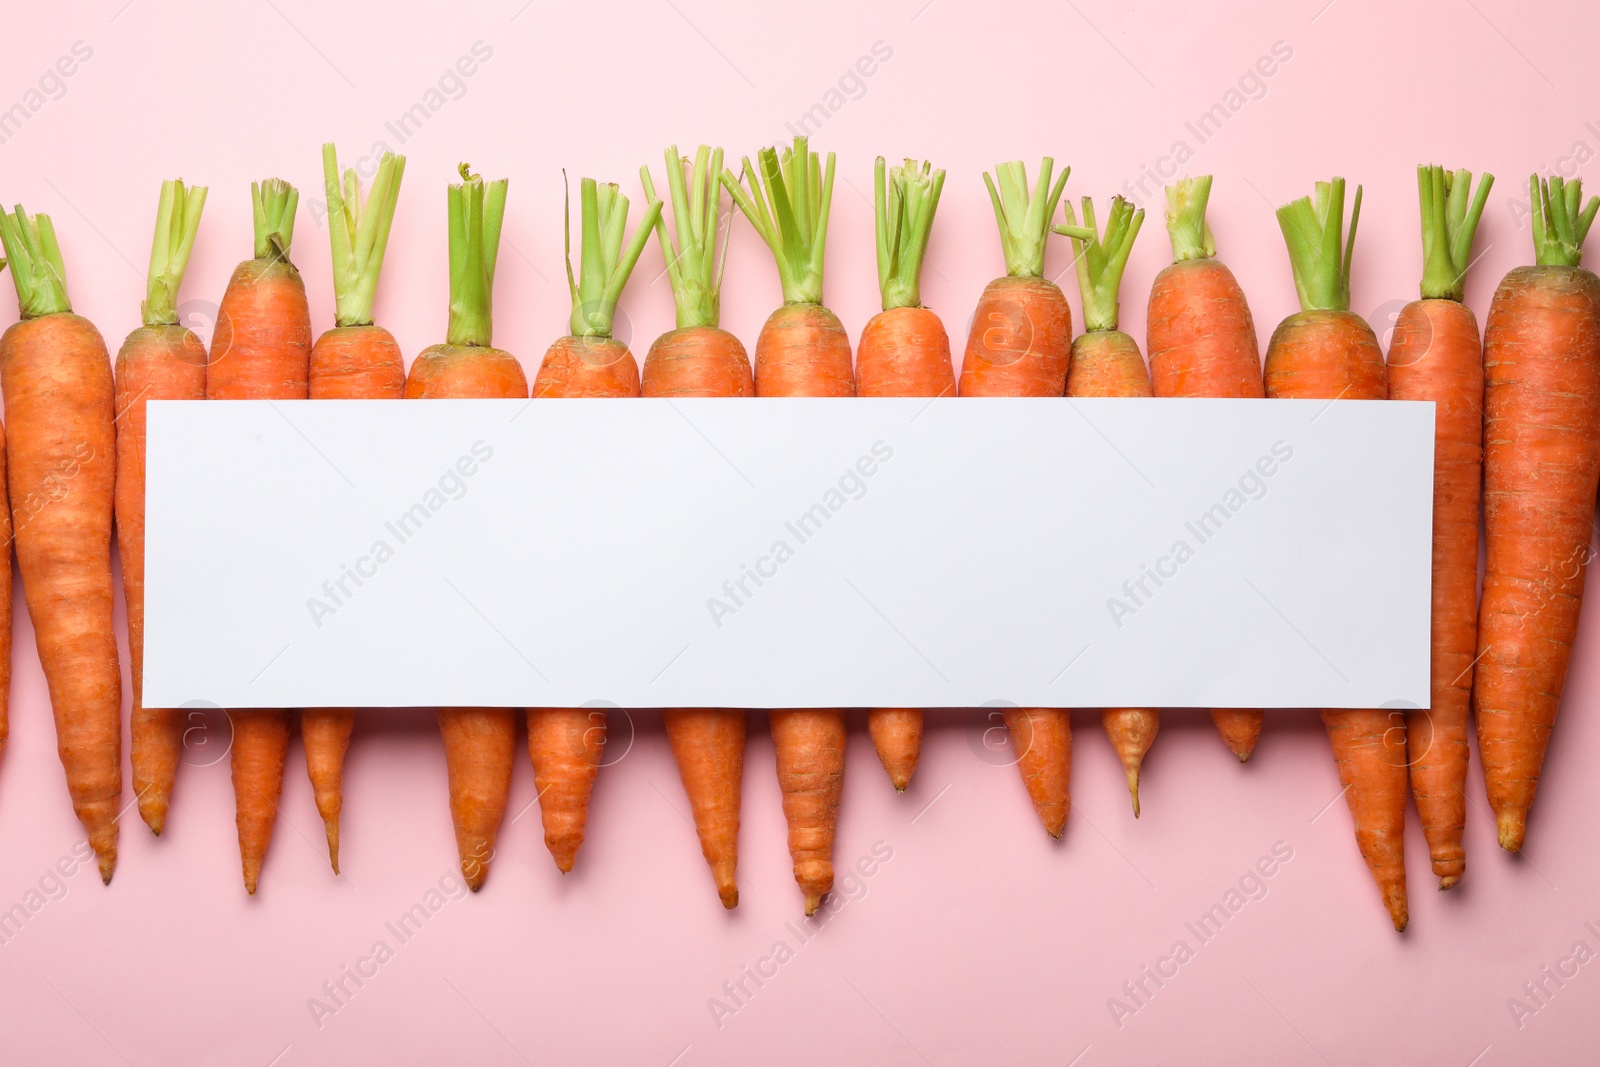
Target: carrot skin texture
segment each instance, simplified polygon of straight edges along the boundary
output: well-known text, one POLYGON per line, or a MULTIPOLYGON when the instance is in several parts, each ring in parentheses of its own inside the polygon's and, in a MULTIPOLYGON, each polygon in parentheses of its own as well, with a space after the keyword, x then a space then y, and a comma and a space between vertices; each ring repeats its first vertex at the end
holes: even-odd
POLYGON ((771 315, 763 326, 756 344, 754 382, 757 396, 801 396, 846 397, 856 395, 852 368, 850 343, 844 327, 833 312, 818 304, 795 303, 782 306, 771 315))
POLYGON ((307 708, 301 712, 300 724, 308 771, 318 812, 323 821, 332 869, 335 874, 339 873, 340 816, 342 811, 342 791, 344 763, 355 723, 355 710, 347 708, 307 708))
POLYGON ((132 687, 132 707, 130 725, 133 784, 141 817, 157 836, 164 827, 181 750, 184 714, 178 709, 145 708, 143 701, 144 590, 146 409, 148 400, 197 400, 205 398, 207 353, 195 333, 179 325, 144 326, 130 333, 117 354, 115 376, 117 471, 115 489, 115 519, 128 621, 132 687))
POLYGON ((1466 306, 1454 300, 1426 299, 1407 304, 1396 320, 1387 364, 1391 399, 1435 402, 1435 472, 1433 514, 1431 707, 1407 714, 1407 742, 1410 785, 1430 851, 1433 871, 1444 890, 1457 883, 1465 871, 1466 778, 1469 756, 1469 710, 1476 650, 1478 533, 1483 455, 1484 376, 1482 350, 1476 318, 1466 306))
POLYGON ((539 800, 546 845, 561 873, 570 873, 584 837, 591 793, 603 754, 607 725, 604 710, 577 708, 531 708, 527 710, 528 746, 539 800))
POLYGON ((4 394, 9 435, 8 478, 10 499, 25 509, 15 528, 17 560, 51 699, 60 754, 74 808, 96 854, 102 879, 108 884, 115 869, 121 780, 121 676, 112 622, 111 537, 116 462, 114 388, 109 355, 100 334, 89 321, 68 312, 19 321, 0 336, 0 388, 4 394))
POLYGON ((299 272, 285 259, 245 260, 235 269, 219 307, 207 371, 207 398, 212 399, 305 399, 308 395, 309 357, 312 343, 306 294, 299 272))
POLYGON ((641 375, 640 395, 647 397, 749 397, 755 394, 751 365, 747 351, 735 335, 715 327, 700 326, 675 329, 659 336, 647 352, 641 375))
POLYGON ((597 398, 636 397, 640 395, 639 371, 631 353, 625 343, 609 337, 581 337, 567 336, 559 339, 549 348, 536 375, 532 390, 532 398, 597 398))
POLYGON ((1053 839, 1061 840, 1070 808, 1070 773, 1071 739, 1070 713, 1067 709, 1007 708, 1004 712, 1004 719, 1017 756, 1016 761, 1029 797, 1047 832, 1053 839))
POLYGON ((1044 278, 1001 277, 986 285, 973 317, 960 374, 959 396, 1063 396, 1071 353, 1072 319, 1070 307, 1059 287, 1044 278))
POLYGON ((843 777, 846 734, 844 713, 836 709, 773 710, 769 712, 784 813, 789 827, 788 842, 797 883, 804 894, 806 915, 813 915, 832 886, 834 875, 832 856, 843 777))
POLYGON ((1159 730, 1159 715, 1154 709, 1134 708, 1107 708, 1102 711, 1102 725, 1124 769, 1135 818, 1140 815, 1139 786, 1142 763, 1159 730))
POLYGON ((243 879, 248 895, 255 896, 264 859, 272 834, 281 796, 290 731, 290 713, 281 709, 230 709, 228 713, 232 728, 231 774, 236 800, 236 827, 240 843, 243 879))
POLYGON ((1581 267, 1520 267, 1506 275, 1493 298, 1485 329, 1485 456, 1484 511, 1488 553, 1480 611, 1473 703, 1489 799, 1502 849, 1520 851, 1550 734, 1560 702, 1579 618, 1600 464, 1600 279, 1581 267))
POLYGON ((426 349, 414 360, 405 383, 405 399, 527 398, 528 384, 519 361, 509 353, 495 348, 441 344, 426 349))
POLYGON ((903 793, 908 787, 919 759, 925 716, 923 709, 892 708, 873 708, 868 710, 868 723, 869 733, 880 760, 896 791, 903 793))
POLYGON ((1241 763, 1248 762, 1256 746, 1262 729, 1264 713, 1257 709, 1227 709, 1215 708, 1211 710, 1212 720, 1224 742, 1241 763))

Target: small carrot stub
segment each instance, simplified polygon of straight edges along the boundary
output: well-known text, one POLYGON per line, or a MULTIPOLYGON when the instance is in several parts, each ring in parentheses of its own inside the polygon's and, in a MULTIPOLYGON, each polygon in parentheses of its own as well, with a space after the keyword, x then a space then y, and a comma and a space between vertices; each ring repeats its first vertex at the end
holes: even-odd
POLYGON ((1016 762, 1028 795, 1048 834, 1057 841, 1062 838, 1070 808, 1071 727, 1068 709, 1008 708, 1004 710, 1004 720, 1016 754, 1016 762))

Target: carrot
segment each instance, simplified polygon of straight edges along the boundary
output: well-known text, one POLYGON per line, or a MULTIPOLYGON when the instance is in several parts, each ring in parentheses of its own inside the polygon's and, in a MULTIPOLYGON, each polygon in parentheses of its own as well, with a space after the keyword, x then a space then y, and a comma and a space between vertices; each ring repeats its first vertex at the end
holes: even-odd
MULTIPOLYGON (((509 353, 492 347, 492 287, 507 188, 505 179, 486 183, 461 164, 462 183, 449 186, 450 311, 446 343, 428 348, 415 359, 405 384, 406 399, 527 398, 528 384, 519 362, 509 353)), ((463 878, 474 892, 484 885, 506 807, 515 756, 516 719, 512 708, 451 707, 438 709, 437 715, 446 754, 450 806, 463 878)))
MULTIPOLYGON (((785 304, 765 322, 756 346, 754 378, 757 397, 854 396, 855 388, 849 340, 839 319, 822 304, 824 253, 836 158, 830 152, 824 169, 802 136, 780 157, 772 147, 759 152, 760 174, 746 157, 742 166, 748 192, 730 170, 723 171, 723 184, 775 256, 785 304)), ((845 724, 841 709, 772 710, 770 720, 795 877, 805 899, 806 915, 813 915, 834 883, 832 857, 845 760, 845 724)))
MULTIPOLYGON (((1359 215, 1361 190, 1358 186, 1351 211, 1349 235, 1341 248, 1345 181, 1337 177, 1330 183, 1317 183, 1315 202, 1305 197, 1280 208, 1277 214, 1288 248, 1302 310, 1284 320, 1273 333, 1267 352, 1263 384, 1268 398, 1385 400, 1388 390, 1382 352, 1368 323, 1348 310, 1350 299, 1349 267, 1359 215)), ((1380 889, 1396 930, 1404 930, 1408 920, 1403 853, 1403 837, 1407 780, 1404 720, 1382 709, 1326 709, 1321 712, 1354 824, 1358 845, 1380 889)))
MULTIPOLYGON (((883 156, 875 164, 877 259, 883 310, 864 326, 857 354, 857 395, 884 397, 952 397, 956 391, 948 337, 938 314, 920 304, 920 272, 946 172, 910 160, 888 172, 883 156)), ((875 708, 868 711, 868 728, 878 755, 896 790, 905 792, 918 761, 924 725, 923 709, 875 708)))
POLYGON ((1434 401, 1435 417, 1430 708, 1406 714, 1410 786, 1441 890, 1456 885, 1464 872, 1465 786, 1469 756, 1468 717, 1476 643, 1478 532, 1483 454, 1483 363, 1477 320, 1462 301, 1473 236, 1494 177, 1486 173, 1473 196, 1471 172, 1418 167, 1424 253, 1421 299, 1406 305, 1396 320, 1387 364, 1391 399, 1434 401))
POLYGON ((1502 849, 1520 851, 1550 734, 1559 706, 1579 619, 1600 468, 1600 279, 1580 265, 1584 240, 1600 206, 1600 197, 1582 206, 1581 183, 1553 178, 1544 184, 1535 176, 1531 181, 1536 265, 1511 270, 1494 293, 1485 329, 1486 420, 1484 501, 1487 559, 1479 618, 1478 655, 1473 700, 1488 795, 1502 849))
MULTIPOLYGON (((666 170, 677 235, 676 248, 668 232, 664 208, 654 221, 676 306, 676 326, 653 342, 642 368, 641 395, 648 397, 747 397, 754 394, 752 371, 745 349, 735 336, 719 328, 721 280, 726 261, 726 237, 722 257, 716 255, 723 150, 700 146, 692 162, 681 158, 675 145, 665 151, 666 170)), ((743 709, 680 708, 663 710, 663 722, 689 803, 696 832, 724 908, 737 907, 738 838, 747 715, 743 709)), ((647 167, 641 167, 641 181, 650 202, 658 199, 647 167)))
POLYGON ((1064 295, 1054 283, 1042 277, 1046 243, 1052 219, 1071 168, 1065 168, 1052 188, 1050 181, 1054 160, 1044 157, 1035 193, 1029 196, 1023 163, 1007 162, 996 167, 1000 188, 986 172, 984 177, 999 226, 1007 273, 987 285, 974 312, 961 370, 959 394, 965 396, 1063 396, 1072 336, 1071 312, 1064 295))
MULTIPOLYGON (((336 311, 334 328, 322 333, 311 350, 309 366, 309 399, 401 399, 405 391, 405 368, 399 346, 388 330, 374 324, 373 306, 406 158, 384 152, 366 204, 362 204, 356 170, 344 170, 342 184, 333 143, 323 145, 324 182, 332 253, 336 311)), ((308 708, 301 711, 301 734, 316 804, 324 825, 332 871, 339 874, 339 833, 344 763, 355 722, 354 708, 308 708)))
MULTIPOLYGON (((1129 254, 1144 220, 1144 210, 1134 211, 1127 200, 1114 196, 1103 237, 1097 231, 1092 200, 1083 197, 1083 227, 1079 227, 1070 202, 1062 204, 1069 224, 1054 226, 1055 231, 1072 237, 1087 330, 1073 342, 1065 395, 1072 397, 1150 397, 1150 377, 1135 339, 1118 329, 1118 292, 1129 254)), ((1159 729, 1159 713, 1151 708, 1108 708, 1102 710, 1102 725, 1124 769, 1135 817, 1140 815, 1138 787, 1142 762, 1159 729)))
POLYGON ((103 881, 109 884, 116 864, 121 770, 121 677, 112 623, 113 585, 110 550, 115 474, 114 387, 107 348, 93 324, 71 312, 60 248, 49 216, 28 217, 19 204, 13 214, 0 214, 0 237, 15 282, 21 319, 0 335, 0 383, 9 430, 8 497, 24 513, 14 528, 18 566, 55 717, 58 747, 75 813, 87 832, 103 881))
MULTIPOLYGON (((1260 352, 1253 320, 1244 294, 1231 271, 1217 259, 1214 240, 1205 216, 1212 179, 1210 175, 1184 179, 1165 189, 1168 202, 1166 217, 1174 261, 1160 272, 1152 287, 1147 314, 1147 346, 1153 394, 1158 397, 1260 398, 1264 396, 1260 352)), ((1259 709, 1211 709, 1212 720, 1229 749, 1243 762, 1249 760, 1261 732, 1263 715, 1259 709)))
MULTIPOLYGON (((307 300, 301 276, 289 258, 298 192, 282 179, 251 183, 255 234, 254 258, 241 262, 230 279, 219 308, 206 374, 207 400, 290 400, 307 398, 311 336, 307 300)), ((232 770, 244 881, 248 894, 254 894, 277 814, 290 729, 290 713, 283 709, 229 710, 233 729, 232 770)))
POLYGON ((162 186, 141 327, 129 334, 117 355, 115 374, 116 389, 117 471, 115 490, 115 519, 127 611, 132 680, 131 755, 134 787, 141 817, 157 836, 164 828, 181 748, 183 713, 176 709, 153 709, 143 706, 145 479, 146 405, 149 400, 199 400, 205 398, 206 350, 197 335, 178 323, 176 300, 197 231, 207 192, 205 187, 186 188, 181 181, 165 181, 162 186))
POLYGON ((1004 710, 1004 721, 1016 753, 1016 762, 1028 795, 1048 834, 1057 841, 1062 838, 1070 808, 1071 729, 1069 712, 1065 709, 1029 708, 1008 708, 1004 710))

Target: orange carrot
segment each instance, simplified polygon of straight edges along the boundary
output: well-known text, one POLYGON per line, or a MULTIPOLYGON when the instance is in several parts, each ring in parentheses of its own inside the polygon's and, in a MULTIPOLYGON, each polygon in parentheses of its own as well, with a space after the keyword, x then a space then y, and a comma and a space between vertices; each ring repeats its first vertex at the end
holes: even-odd
MULTIPOLYGON (((206 397, 211 400, 287 400, 307 398, 311 335, 305 287, 289 256, 298 194, 291 185, 276 178, 251 185, 255 225, 255 257, 241 262, 232 275, 220 305, 207 368, 206 397)), ((232 769, 236 803, 236 817, 245 886, 253 896, 277 814, 290 729, 290 712, 282 709, 247 709, 228 712, 233 725, 232 769)))
MULTIPOLYGON (((1284 320, 1274 332, 1267 350, 1264 383, 1268 398, 1373 400, 1389 396, 1383 355, 1369 324, 1349 310, 1349 266, 1359 215, 1361 190, 1358 186, 1352 207, 1348 241, 1342 244, 1344 180, 1336 177, 1331 183, 1317 183, 1315 204, 1305 197, 1277 210, 1289 252, 1302 310, 1284 320)), ((1381 891, 1396 931, 1404 930, 1408 920, 1403 852, 1403 835, 1407 782, 1404 719, 1380 709, 1326 709, 1321 712, 1355 827, 1358 845, 1381 891)))
POLYGON ((1583 242, 1600 206, 1600 197, 1583 206, 1580 182, 1531 180, 1536 265, 1511 270, 1494 294, 1485 329, 1486 404, 1484 510, 1488 553, 1479 618, 1478 653, 1473 699, 1488 794, 1502 849, 1520 850, 1572 653, 1590 550, 1597 484, 1600 480, 1600 279, 1580 265, 1583 242))
POLYGON ((112 624, 111 540, 115 473, 114 387, 107 348, 93 324, 71 312, 60 248, 49 216, 27 217, 19 204, 13 215, 0 214, 0 236, 17 290, 21 319, 0 337, 0 383, 9 430, 8 495, 20 513, 14 529, 18 566, 55 717, 59 753, 75 813, 86 830, 104 882, 109 883, 116 864, 121 771, 121 676, 112 624))
MULTIPOLYGON (((1166 218, 1175 260, 1158 274, 1151 291, 1147 320, 1147 343, 1153 396, 1164 397, 1260 398, 1264 396, 1260 353, 1253 320, 1244 294, 1230 270, 1217 259, 1213 237, 1205 217, 1212 181, 1211 175, 1183 179, 1166 189, 1168 208, 1166 218)), ((1242 763, 1249 760, 1261 732, 1263 716, 1259 709, 1212 709, 1211 715, 1221 737, 1242 763)))
MULTIPOLYGON (((655 223, 676 305, 676 328, 656 339, 647 354, 642 371, 641 394, 646 397, 747 397, 754 394, 752 371, 745 349, 735 336, 719 328, 721 277, 726 255, 715 255, 723 152, 700 146, 692 163, 680 157, 676 146, 666 149, 666 169, 677 234, 677 248, 668 235, 664 209, 657 214, 655 223)), ((738 837, 747 717, 743 709, 679 709, 663 710, 663 722, 689 803, 703 855, 710 868, 724 908, 737 907, 738 837)), ((658 200, 647 167, 641 167, 641 180, 649 201, 658 200)))
POLYGON ((1468 718, 1476 642, 1478 533, 1483 453, 1483 362, 1477 320, 1462 301, 1473 236, 1494 177, 1486 174, 1471 197, 1472 173, 1427 166, 1418 168, 1425 264, 1420 299, 1405 306, 1396 320, 1387 362, 1391 399, 1434 401, 1435 419, 1431 642, 1431 706, 1406 715, 1410 785, 1441 890, 1456 885, 1464 872, 1465 787, 1469 755, 1468 718))
MULTIPOLYGON (((462 183, 449 186, 450 310, 446 344, 432 346, 416 357, 405 384, 407 399, 527 398, 528 384, 519 362, 511 354, 492 347, 491 293, 507 187, 505 179, 485 183, 461 164, 462 183)), ((469 887, 476 892, 485 882, 506 807, 515 755, 516 718, 512 708, 449 707, 437 711, 446 756, 450 805, 462 873, 469 887)))
POLYGON ((1057 841, 1062 838, 1070 808, 1071 729, 1069 712, 1065 709, 1025 708, 1007 708, 1004 712, 1004 720, 1016 754, 1016 761, 1027 793, 1048 834, 1057 841))
POLYGON ((207 191, 205 187, 185 188, 181 181, 166 181, 162 187, 141 326, 127 336, 116 359, 117 463, 115 515, 128 620, 132 680, 131 755, 134 787, 141 817, 157 836, 164 827, 179 758, 183 727, 182 712, 176 709, 154 709, 143 706, 145 482, 146 407, 148 400, 199 400, 205 397, 206 351, 198 336, 178 323, 176 299, 194 242, 207 191))
MULTIPOLYGON (((323 145, 324 179, 332 254, 336 309, 335 326, 321 335, 311 350, 309 366, 309 398, 314 399, 400 399, 405 393, 405 368, 399 345, 387 330, 373 323, 373 305, 406 157, 383 153, 366 205, 362 205, 356 171, 348 168, 341 179, 333 143, 323 145)), ((339 834, 344 764, 355 722, 354 708, 307 708, 301 712, 301 733, 316 804, 323 820, 332 870, 339 873, 339 834)))
MULTIPOLYGON (((756 396, 854 396, 855 388, 848 337, 838 318, 822 305, 824 252, 836 157, 830 152, 824 169, 804 137, 796 137, 791 151, 761 150, 759 175, 747 157, 742 164, 748 192, 730 170, 723 172, 723 183, 776 258, 785 304, 765 322, 756 346, 754 375, 756 396)), ((844 768, 846 730, 841 709, 772 710, 770 720, 795 878, 803 893, 807 915, 813 915, 833 884, 832 856, 844 768)))
MULTIPOLYGON (((945 172, 911 160, 889 172, 882 156, 875 165, 877 257, 883 310, 864 326, 857 354, 857 395, 885 397, 952 397, 956 391, 948 337, 938 314, 920 304, 920 274, 945 172)), ((922 709, 876 708, 868 710, 868 726, 876 751, 895 789, 904 793, 919 759, 925 717, 922 709)))

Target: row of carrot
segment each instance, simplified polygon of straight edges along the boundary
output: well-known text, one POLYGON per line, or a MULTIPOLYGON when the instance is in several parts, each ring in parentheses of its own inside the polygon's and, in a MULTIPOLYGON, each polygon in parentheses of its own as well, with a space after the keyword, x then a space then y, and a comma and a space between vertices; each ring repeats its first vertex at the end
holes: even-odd
MULTIPOLYGON (((1166 190, 1173 261, 1156 279, 1148 302, 1148 366, 1136 340, 1117 329, 1120 280, 1145 214, 1117 196, 1101 227, 1088 197, 1077 215, 1047 157, 1031 189, 1021 162, 985 174, 1007 269, 981 295, 957 378, 941 319, 919 301, 919 278, 945 175, 928 164, 876 165, 877 259, 883 310, 864 327, 854 356, 843 324, 823 305, 823 261, 835 165, 797 138, 792 150, 765 149, 737 175, 705 146, 691 160, 665 153, 672 231, 647 167, 640 170, 648 208, 630 237, 628 200, 615 185, 580 182, 579 267, 568 264, 571 333, 550 346, 530 387, 533 398, 728 396, 1144 396, 1432 400, 1436 405, 1432 709, 1322 711, 1361 847, 1397 930, 1408 922, 1402 840, 1409 784, 1443 890, 1462 877, 1470 704, 1502 847, 1519 850, 1574 641, 1600 470, 1600 281, 1578 264, 1600 197, 1583 206, 1578 182, 1532 179, 1536 265, 1511 271, 1495 295, 1483 340, 1462 296, 1474 234, 1493 179, 1426 165, 1418 170, 1424 256, 1421 296, 1399 314, 1387 361, 1369 325, 1350 311, 1350 268, 1362 192, 1356 189, 1345 233, 1345 182, 1337 178, 1278 211, 1302 308, 1273 331, 1263 366, 1246 297, 1217 254, 1206 216, 1211 177, 1186 178, 1166 190), (752 363, 738 339, 717 325, 726 246, 717 254, 723 188, 774 254, 784 301, 763 326, 752 363), (659 237, 676 303, 677 327, 654 341, 641 369, 611 328, 622 290, 652 231, 659 237), (1074 338, 1068 301, 1042 271, 1051 232, 1072 239, 1087 331, 1074 338), (1477 570, 1480 501, 1489 545, 1481 606, 1477 570)), ((159 835, 165 823, 181 745, 181 712, 142 706, 145 404, 152 399, 400 399, 529 397, 519 360, 492 345, 492 288, 507 186, 469 173, 449 188, 450 310, 446 338, 406 366, 394 337, 372 321, 375 295, 405 162, 386 154, 366 199, 327 145, 323 155, 334 269, 336 324, 313 343, 304 284, 289 258, 298 194, 278 179, 251 186, 256 246, 227 284, 210 349, 177 320, 177 298, 207 192, 169 180, 162 189, 142 324, 121 346, 114 374, 98 331, 70 310, 60 249, 48 216, 0 215, 0 230, 22 317, 0 340, 0 380, 9 432, 0 631, 0 753, 10 658, 10 549, 13 542, 49 688, 70 795, 108 883, 114 870, 121 788, 120 672, 112 629, 111 529, 115 521, 128 609, 133 672, 132 765, 140 816, 159 835)), ((840 709, 773 710, 770 719, 794 869, 809 915, 829 891, 846 733, 840 709)), ((736 709, 666 709, 664 723, 722 904, 734 907, 746 713, 736 709)), ((439 708, 462 873, 474 890, 483 885, 506 806, 517 732, 514 709, 439 708)), ((527 709, 528 741, 549 849, 563 872, 574 864, 606 735, 591 709, 527 709)), ((292 721, 288 710, 233 710, 232 768, 245 887, 254 894, 275 819, 292 721)), ((1025 787, 1048 832, 1060 838, 1067 818, 1071 736, 1067 709, 1006 711, 1025 787)), ((305 709, 299 716, 310 775, 337 871, 342 769, 355 718, 352 709, 305 709)), ((894 787, 904 790, 918 762, 924 713, 917 709, 870 709, 870 734, 894 787)), ((1160 726, 1155 709, 1104 709, 1102 723, 1125 767, 1136 816, 1140 765, 1160 726)), ((1259 709, 1216 709, 1211 714, 1230 750, 1247 761, 1263 724, 1259 709)))

